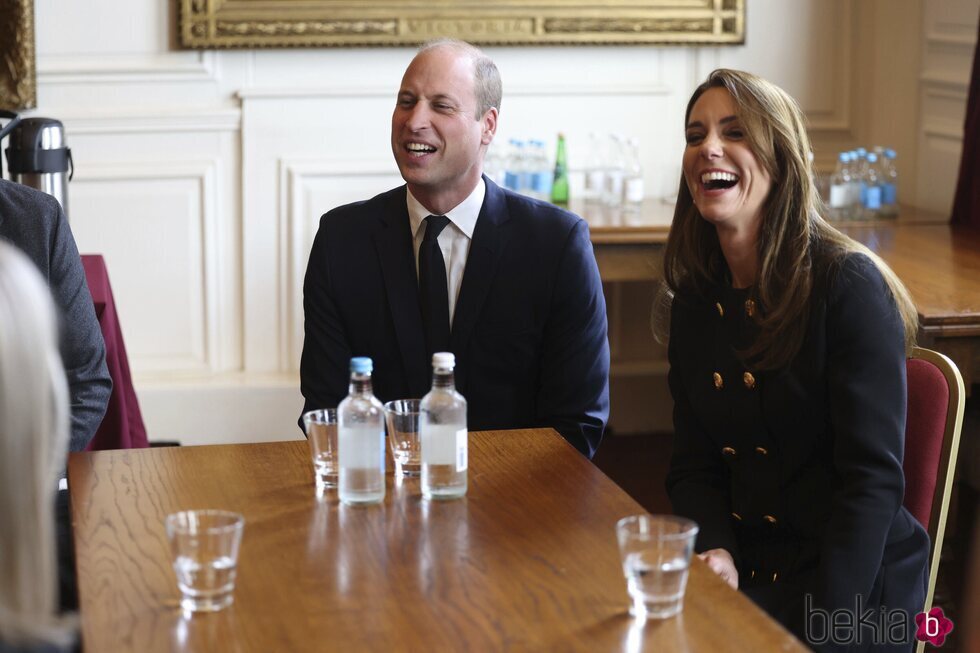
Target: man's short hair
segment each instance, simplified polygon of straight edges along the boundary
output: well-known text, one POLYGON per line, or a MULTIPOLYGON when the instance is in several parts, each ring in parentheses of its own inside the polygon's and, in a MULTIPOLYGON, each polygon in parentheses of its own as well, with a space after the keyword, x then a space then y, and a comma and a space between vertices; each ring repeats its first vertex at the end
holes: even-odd
POLYGON ((441 38, 425 42, 419 49, 416 56, 430 50, 445 47, 451 48, 470 57, 473 62, 474 82, 474 91, 477 102, 478 112, 476 118, 480 119, 490 108, 496 108, 499 113, 502 97, 502 83, 499 71, 492 59, 477 47, 465 41, 449 38, 441 38))

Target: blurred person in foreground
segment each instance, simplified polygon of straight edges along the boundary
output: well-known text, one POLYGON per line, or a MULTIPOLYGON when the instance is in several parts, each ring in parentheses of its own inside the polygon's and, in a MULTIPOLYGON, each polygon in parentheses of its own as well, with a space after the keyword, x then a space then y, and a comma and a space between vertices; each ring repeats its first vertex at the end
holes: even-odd
POLYGON ((437 40, 421 47, 402 77, 391 119, 391 148, 405 184, 370 199, 336 208, 322 216, 309 260, 304 286, 305 338, 300 370, 305 410, 336 406, 348 392, 350 357, 368 356, 374 359, 373 389, 381 401, 423 396, 431 386, 433 352, 450 351, 456 355, 456 385, 468 402, 468 426, 471 430, 552 427, 583 454, 591 457, 599 446, 609 411, 608 387, 609 355, 605 301, 586 221, 559 207, 500 188, 482 174, 484 157, 496 133, 502 89, 498 68, 482 51, 463 41, 437 40))
POLYGON ((34 265, 18 249, 0 241, 0 653, 66 651, 75 645, 74 619, 59 615, 58 567, 56 557, 55 498, 59 477, 65 466, 69 437, 69 394, 58 346, 57 318, 50 291, 34 265))
POLYGON ((929 542, 927 534, 903 506, 904 478, 902 467, 906 409, 906 350, 914 341, 918 321, 908 293, 893 272, 875 255, 825 222, 808 159, 810 145, 800 107, 786 92, 755 75, 731 70, 716 70, 695 91, 686 109, 683 177, 665 254, 665 281, 673 293, 668 350, 676 436, 666 486, 676 512, 700 523, 697 551, 713 570, 815 648, 822 651, 911 651, 915 616, 924 606, 929 542))

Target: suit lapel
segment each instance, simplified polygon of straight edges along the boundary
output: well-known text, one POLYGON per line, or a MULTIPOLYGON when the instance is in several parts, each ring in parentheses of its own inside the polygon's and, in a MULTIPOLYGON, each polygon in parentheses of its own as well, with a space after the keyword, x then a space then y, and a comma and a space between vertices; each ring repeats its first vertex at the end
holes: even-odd
POLYGON ((489 292, 497 267, 502 246, 500 227, 509 218, 504 192, 485 176, 486 190, 485 200, 477 221, 465 268, 453 319, 451 334, 451 349, 457 356, 456 380, 458 389, 465 392, 467 367, 463 354, 489 292))
POLYGON ((425 358, 425 343, 419 304, 419 298, 412 237, 406 202, 405 186, 398 192, 391 193, 374 234, 394 329, 411 395, 420 397, 427 391, 429 384, 429 371, 425 358))

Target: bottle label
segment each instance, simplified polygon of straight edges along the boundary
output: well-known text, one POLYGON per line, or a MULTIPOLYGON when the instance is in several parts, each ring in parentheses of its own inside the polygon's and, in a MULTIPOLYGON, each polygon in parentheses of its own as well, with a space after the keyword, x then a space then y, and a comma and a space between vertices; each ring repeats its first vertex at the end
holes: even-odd
POLYGON ((881 187, 876 185, 870 185, 866 187, 864 208, 871 210, 878 210, 881 206, 881 187))
POLYGON ((457 466, 459 461, 460 432, 463 434, 462 443, 465 449, 466 441, 465 437, 466 429, 458 429, 453 425, 424 423, 420 423, 420 436, 422 460, 423 464, 457 466))
POLYGON ((849 194, 850 196, 848 185, 844 184, 833 184, 830 189, 830 208, 845 208, 849 203, 849 194))
POLYGON ((627 180, 625 186, 625 193, 624 191, 625 200, 630 203, 641 203, 644 198, 644 185, 642 177, 635 177, 627 180))
POLYGON ((532 190, 539 194, 543 197, 549 194, 551 189, 551 181, 552 179, 550 171, 537 171, 532 176, 532 190))
POLYGON ((468 432, 466 428, 457 430, 455 438, 456 452, 456 471, 461 472, 466 471, 468 466, 468 432))
POLYGON ((893 183, 884 183, 882 186, 882 205, 894 205, 897 201, 897 186, 893 183))
POLYGON ((376 427, 368 425, 351 427, 341 426, 338 430, 338 467, 347 468, 370 469, 379 467, 379 459, 383 470, 384 452, 384 431, 378 431, 376 427))
POLYGON ((595 169, 588 172, 586 179, 586 188, 600 193, 604 185, 605 173, 602 169, 595 169))

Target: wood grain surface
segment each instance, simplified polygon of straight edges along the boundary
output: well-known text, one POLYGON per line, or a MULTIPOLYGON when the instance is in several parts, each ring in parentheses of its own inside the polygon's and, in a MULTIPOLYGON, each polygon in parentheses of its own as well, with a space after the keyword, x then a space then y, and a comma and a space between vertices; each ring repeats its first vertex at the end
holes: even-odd
POLYGON ((696 559, 692 567, 684 611, 678 618, 642 623, 631 618, 614 532, 615 521, 643 509, 552 430, 474 432, 470 438, 469 492, 462 501, 432 502, 421 500, 418 480, 396 481, 388 470, 388 495, 382 505, 352 508, 339 504, 334 493, 317 498, 306 441, 73 453, 69 465, 84 650, 88 653, 134 651, 709 651, 803 651, 808 650, 740 594, 730 589, 696 559), (177 606, 178 594, 163 525, 167 513, 191 508, 220 508, 243 513, 245 524, 234 605, 219 613, 184 617, 177 606))

